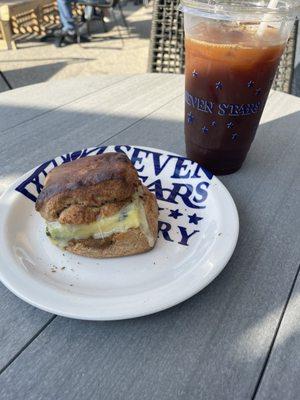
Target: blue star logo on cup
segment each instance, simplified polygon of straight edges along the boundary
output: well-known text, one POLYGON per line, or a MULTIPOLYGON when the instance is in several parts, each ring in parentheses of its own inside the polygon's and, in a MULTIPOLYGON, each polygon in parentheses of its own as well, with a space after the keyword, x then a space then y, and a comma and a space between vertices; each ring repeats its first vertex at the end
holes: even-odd
POLYGON ((199 225, 198 224, 198 222, 203 219, 202 217, 198 217, 195 212, 193 215, 188 215, 190 225, 191 224, 199 225))
POLYGON ((254 85, 254 81, 250 80, 247 85, 249 89, 250 88, 253 88, 255 84, 254 85))
POLYGON ((260 95, 262 91, 261 88, 258 88, 255 93, 257 97, 258 96, 260 95))
POLYGON ((229 129, 233 128, 234 125, 233 122, 229 122, 228 124, 227 122, 227 128, 229 129))
POLYGON ((192 113, 190 111, 187 116, 187 120, 188 124, 192 124, 194 120, 194 117, 192 113))
POLYGON ((222 90, 223 86, 223 84, 219 81, 217 82, 216 83, 216 89, 221 90, 222 90))
POLYGON ((198 76, 198 72, 194 69, 192 73, 192 76, 195 78, 199 77, 198 76))
POLYGON ((233 133, 232 136, 232 140, 236 141, 235 140, 237 139, 238 135, 237 133, 233 133))
POLYGON ((205 125, 202 129, 202 131, 205 135, 206 134, 208 133, 208 129, 205 125))
POLYGON ((216 127, 217 124, 216 121, 212 121, 211 126, 216 127))

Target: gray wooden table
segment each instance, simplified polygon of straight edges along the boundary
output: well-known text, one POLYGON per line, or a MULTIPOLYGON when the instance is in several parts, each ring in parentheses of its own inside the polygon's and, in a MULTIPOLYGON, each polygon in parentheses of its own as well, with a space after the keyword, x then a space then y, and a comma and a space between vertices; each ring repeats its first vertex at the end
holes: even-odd
MULTIPOLYGON (((86 322, 54 316, 34 308, 18 299, 0 284, 0 400, 55 399, 148 400, 251 399, 294 400, 300 398, 300 282, 299 271, 300 249, 300 163, 300 99, 272 91, 254 143, 244 166, 238 173, 221 178, 232 194, 240 214, 240 236, 234 255, 220 276, 203 291, 184 303, 158 314, 133 320, 109 322, 86 322)), ((184 154, 183 124, 183 77, 174 75, 141 75, 137 76, 103 76, 46 83, 2 93, 0 97, 0 193, 21 174, 43 161, 66 152, 94 145, 124 143, 157 147, 184 154)))

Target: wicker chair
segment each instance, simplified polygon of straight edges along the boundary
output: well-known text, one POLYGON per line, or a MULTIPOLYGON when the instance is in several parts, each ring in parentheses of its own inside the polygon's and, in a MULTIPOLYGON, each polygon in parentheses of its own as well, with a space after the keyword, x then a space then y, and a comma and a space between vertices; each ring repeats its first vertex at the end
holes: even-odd
MULTIPOLYGON (((154 0, 154 7, 151 34, 151 41, 149 55, 148 71, 159 73, 184 73, 185 64, 184 61, 184 39, 183 14, 178 11, 179 0, 154 0)), ((287 46, 280 63, 273 85, 273 89, 289 93, 291 93, 296 49, 298 22, 297 20, 287 46)))

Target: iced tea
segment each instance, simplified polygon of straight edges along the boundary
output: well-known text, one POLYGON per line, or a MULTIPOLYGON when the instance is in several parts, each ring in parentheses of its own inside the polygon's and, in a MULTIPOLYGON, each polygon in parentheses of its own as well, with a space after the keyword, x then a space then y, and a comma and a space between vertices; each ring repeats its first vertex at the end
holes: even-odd
POLYGON ((203 23, 192 36, 186 35, 185 48, 186 52, 185 93, 185 134, 187 154, 189 158, 198 162, 216 174, 226 174, 234 172, 240 168, 246 156, 255 135, 285 44, 276 28, 268 27, 261 38, 257 33, 257 27, 242 25, 235 29, 230 26, 214 27, 215 23, 203 23))

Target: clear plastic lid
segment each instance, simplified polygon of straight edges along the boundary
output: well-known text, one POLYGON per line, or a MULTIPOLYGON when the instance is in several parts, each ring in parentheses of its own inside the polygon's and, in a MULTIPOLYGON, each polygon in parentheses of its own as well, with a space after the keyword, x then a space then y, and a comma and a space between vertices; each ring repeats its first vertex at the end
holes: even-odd
POLYGON ((183 12, 202 16, 208 18, 228 20, 237 20, 242 21, 255 20, 259 22, 267 17, 270 20, 295 19, 300 13, 300 0, 279 0, 277 3, 276 8, 269 8, 270 0, 239 0, 181 0, 181 4, 178 8, 183 12))

